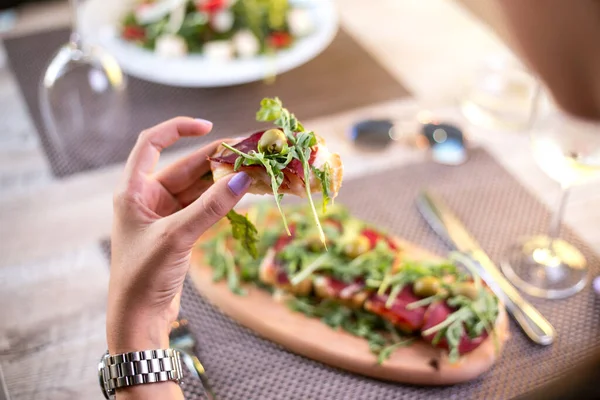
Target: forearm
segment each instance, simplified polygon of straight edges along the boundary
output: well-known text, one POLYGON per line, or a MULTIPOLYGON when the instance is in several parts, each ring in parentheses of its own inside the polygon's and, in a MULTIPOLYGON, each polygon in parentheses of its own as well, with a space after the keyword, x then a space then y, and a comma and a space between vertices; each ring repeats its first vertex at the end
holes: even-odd
POLYGON ((597 44, 600 37, 600 1, 590 0, 567 1, 563 0, 496 0, 503 12, 517 50, 525 61, 539 76, 549 88, 558 104, 564 109, 574 114, 585 117, 600 118, 600 49, 597 44))

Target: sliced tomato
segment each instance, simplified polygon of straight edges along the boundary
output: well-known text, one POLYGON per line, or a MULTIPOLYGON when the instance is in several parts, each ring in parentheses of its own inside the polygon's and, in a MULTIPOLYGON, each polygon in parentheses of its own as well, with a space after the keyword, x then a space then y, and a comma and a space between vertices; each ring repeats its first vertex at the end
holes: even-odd
POLYGON ((369 228, 365 228, 361 233, 361 234, 369 239, 371 247, 371 249, 375 248, 378 241, 381 240, 385 240, 390 248, 393 250, 398 250, 397 246, 391 238, 375 230, 369 228))

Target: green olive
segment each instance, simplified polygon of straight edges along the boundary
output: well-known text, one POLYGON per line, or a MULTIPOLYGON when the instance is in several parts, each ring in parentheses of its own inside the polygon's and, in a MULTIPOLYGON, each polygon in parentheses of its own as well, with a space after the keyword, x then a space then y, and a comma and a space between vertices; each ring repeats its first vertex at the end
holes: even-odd
POLYGON ((363 235, 359 235, 353 240, 345 245, 344 250, 344 254, 351 258, 355 258, 369 251, 371 247, 370 241, 367 237, 363 235))
POLYGON ((479 293, 473 282, 461 282, 455 284, 452 288, 452 293, 454 296, 461 295, 466 297, 472 300, 478 299, 479 293))
POLYGON ((325 249, 325 247, 323 243, 318 235, 312 235, 306 239, 307 245, 308 250, 315 253, 323 252, 325 249))
POLYGON ((258 145, 258 151, 263 153, 272 154, 287 154, 288 148, 287 140, 285 136, 284 132, 278 129, 269 129, 263 134, 259 140, 258 145))
POLYGON ((423 298, 433 296, 439 293, 441 289, 441 284, 439 279, 433 276, 426 276, 418 279, 414 282, 413 287, 413 291, 416 296, 423 298))

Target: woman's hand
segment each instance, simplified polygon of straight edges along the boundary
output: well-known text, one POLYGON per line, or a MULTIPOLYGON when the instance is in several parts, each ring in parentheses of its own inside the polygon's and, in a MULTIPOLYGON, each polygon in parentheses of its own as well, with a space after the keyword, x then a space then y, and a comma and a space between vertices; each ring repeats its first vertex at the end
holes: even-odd
POLYGON ((206 181, 201 177, 211 169, 207 158, 221 141, 215 142, 174 163, 162 171, 154 174, 154 168, 163 149, 173 144, 181 137, 202 136, 211 130, 213 124, 207 121, 180 117, 168 121, 142 132, 130 155, 126 165, 123 180, 114 197, 114 218, 112 236, 112 254, 107 317, 107 337, 110 354, 169 347, 169 335, 171 323, 177 318, 182 287, 189 266, 191 249, 199 237, 210 227, 225 215, 243 196, 251 182, 247 174, 239 173, 229 179, 223 179, 213 184, 211 179, 206 181))

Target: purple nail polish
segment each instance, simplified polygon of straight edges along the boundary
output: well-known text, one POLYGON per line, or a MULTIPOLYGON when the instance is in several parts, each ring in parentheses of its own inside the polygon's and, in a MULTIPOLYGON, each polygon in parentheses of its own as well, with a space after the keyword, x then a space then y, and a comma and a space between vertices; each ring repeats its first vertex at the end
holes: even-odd
POLYGON ((209 125, 212 126, 213 124, 212 122, 204 119, 198 118, 195 119, 195 120, 203 124, 209 125))
POLYGON ((600 295, 600 275, 593 280, 593 287, 595 292, 599 295, 600 295))
POLYGON ((240 172, 233 176, 228 183, 229 188, 234 194, 234 195, 238 196, 244 192, 248 189, 252 182, 251 178, 246 172, 240 172))

